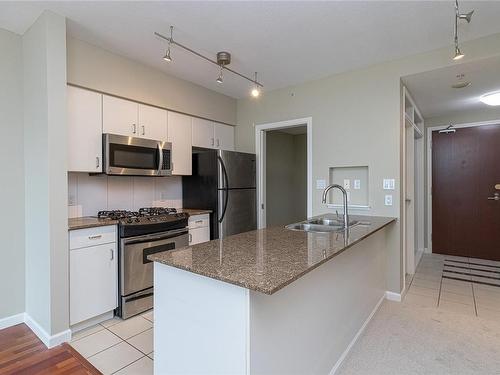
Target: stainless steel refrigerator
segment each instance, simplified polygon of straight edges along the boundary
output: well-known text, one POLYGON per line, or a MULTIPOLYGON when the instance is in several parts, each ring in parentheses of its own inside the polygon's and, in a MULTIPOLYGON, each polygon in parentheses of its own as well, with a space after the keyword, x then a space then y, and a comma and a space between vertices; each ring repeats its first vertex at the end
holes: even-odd
POLYGON ((224 238, 228 236, 256 229, 257 225, 256 212, 256 161, 255 154, 221 150, 211 150, 197 149, 193 154, 193 170, 191 176, 183 176, 183 208, 212 209, 210 239, 224 238))

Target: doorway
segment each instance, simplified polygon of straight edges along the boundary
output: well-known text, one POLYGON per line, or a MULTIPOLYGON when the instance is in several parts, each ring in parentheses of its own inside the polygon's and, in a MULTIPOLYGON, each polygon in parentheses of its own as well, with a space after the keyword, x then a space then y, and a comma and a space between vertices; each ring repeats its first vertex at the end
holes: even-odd
POLYGON ((312 215, 312 151, 311 147, 312 139, 311 129, 313 124, 311 118, 300 119, 257 125, 256 132, 257 182, 258 216, 257 214, 258 228, 264 228, 270 226, 280 226, 307 219, 312 215))
POLYGON ((500 124, 468 127, 456 127, 454 132, 446 132, 432 131, 432 248, 434 253, 500 261, 500 172, 500 124))

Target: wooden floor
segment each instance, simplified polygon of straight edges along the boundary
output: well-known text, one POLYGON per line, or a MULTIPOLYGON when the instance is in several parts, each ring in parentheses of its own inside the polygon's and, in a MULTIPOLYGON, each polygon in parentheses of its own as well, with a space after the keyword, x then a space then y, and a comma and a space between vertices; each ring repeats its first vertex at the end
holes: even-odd
POLYGON ((96 369, 78 353, 67 344, 63 344, 51 349, 47 349, 34 333, 24 324, 20 324, 12 327, 0 330, 0 374, 24 374, 28 375, 33 374, 81 375, 95 375, 101 373, 96 369))

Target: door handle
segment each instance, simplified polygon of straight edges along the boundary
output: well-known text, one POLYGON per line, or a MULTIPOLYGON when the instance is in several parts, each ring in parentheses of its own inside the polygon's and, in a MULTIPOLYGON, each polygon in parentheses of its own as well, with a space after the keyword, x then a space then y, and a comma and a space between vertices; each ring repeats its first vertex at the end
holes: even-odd
POLYGON ((145 133, 145 127, 146 126, 142 125, 142 134, 144 137, 145 133))
POLYGON ((87 239, 92 240, 96 240, 102 238, 102 235, 91 235, 87 237, 89 238, 87 239))
POLYGON ((135 134, 136 134, 137 131, 136 124, 132 124, 132 133, 135 134))
POLYGON ((486 199, 491 200, 499 201, 500 199, 500 193, 494 193, 494 196, 493 197, 489 197, 486 199))
POLYGON ((111 261, 114 260, 114 250, 112 249, 110 249, 110 253, 111 255, 110 259, 111 261))
POLYGON ((192 243, 192 235, 190 232, 188 236, 189 236, 189 243, 192 243))
POLYGON ((99 168, 100 164, 100 160, 99 157, 96 157, 96 168, 99 168))
POLYGON ((214 138, 211 138, 211 146, 214 146, 214 138))
POLYGON ((218 138, 217 140, 217 147, 221 146, 220 145, 220 142, 218 138))

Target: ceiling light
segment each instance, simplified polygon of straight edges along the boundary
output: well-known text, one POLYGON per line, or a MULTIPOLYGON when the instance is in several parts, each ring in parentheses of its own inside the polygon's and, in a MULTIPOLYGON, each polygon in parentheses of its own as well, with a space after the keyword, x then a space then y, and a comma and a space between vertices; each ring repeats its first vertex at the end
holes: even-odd
POLYGON ((468 23, 470 23, 474 10, 473 10, 468 13, 460 13, 459 9, 458 0, 455 0, 455 8, 454 37, 455 53, 453 59, 455 61, 462 59, 465 55, 461 52, 459 47, 458 30, 458 24, 459 20, 464 20, 468 23))
POLYGON ((257 79, 255 74, 255 80, 227 66, 231 63, 231 55, 229 52, 223 51, 217 53, 216 60, 178 42, 173 39, 173 26, 170 26, 170 38, 154 31, 154 35, 168 42, 168 48, 163 58, 165 61, 172 62, 171 53, 171 47, 176 46, 208 62, 218 66, 220 69, 220 73, 216 81, 218 83, 223 83, 223 70, 228 71, 250 82, 255 86, 252 90, 252 96, 256 97, 260 95, 260 91, 263 86, 257 79))
POLYGON ((172 61, 171 54, 171 45, 173 38, 172 39, 173 31, 173 26, 171 26, 170 29, 170 39, 168 43, 168 48, 165 55, 164 55, 163 59, 168 62, 170 62, 172 61))
POLYGON ((260 90, 258 85, 257 76, 257 72, 255 72, 255 76, 254 83, 255 85, 251 92, 251 95, 256 98, 257 96, 258 98, 260 94, 260 90))
POLYGON ((480 97, 480 101, 488 105, 493 106, 499 106, 500 104, 500 91, 498 92, 496 92, 485 94, 480 97))
POLYGON ((223 65, 221 65, 220 68, 220 72, 218 77, 216 81, 216 82, 220 84, 221 83, 223 83, 223 65))
POLYGON ((453 58, 453 61, 454 59, 456 61, 461 59, 465 56, 461 51, 458 46, 459 45, 455 46, 455 54, 453 58))
POLYGON ((471 85, 471 82, 465 80, 465 74, 461 73, 460 73, 456 75, 457 80, 458 81, 450 86, 455 89, 460 89, 465 88, 471 85))

